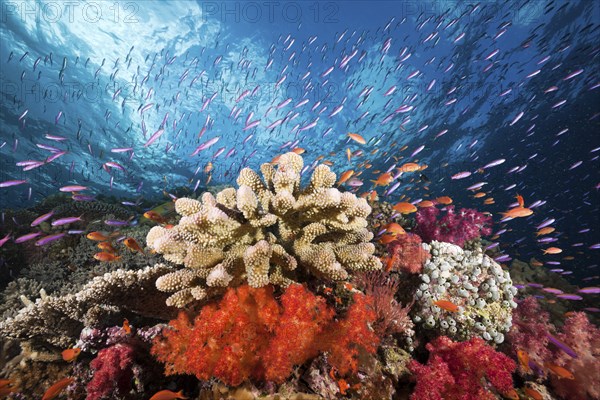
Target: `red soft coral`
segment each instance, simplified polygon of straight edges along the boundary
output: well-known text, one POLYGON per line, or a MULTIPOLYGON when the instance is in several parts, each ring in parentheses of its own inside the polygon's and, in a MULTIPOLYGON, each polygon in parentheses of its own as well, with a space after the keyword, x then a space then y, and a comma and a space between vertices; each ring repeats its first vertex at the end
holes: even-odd
POLYGON ((386 268, 388 270, 400 270, 412 274, 416 274, 421 273, 423 265, 431 256, 429 252, 422 247, 422 239, 416 234, 407 233, 402 235, 398 235, 396 239, 388 244, 387 248, 388 252, 388 262, 386 268))
POLYGON ((493 388, 497 393, 506 393, 513 388, 512 373, 516 367, 515 362, 502 353, 497 352, 482 339, 475 337, 466 342, 454 342, 447 337, 443 336, 435 339, 426 346, 430 354, 427 365, 423 365, 413 360, 408 367, 416 375, 417 385, 410 399, 417 400, 475 400, 496 399, 495 393, 489 389, 493 388))
POLYGON ((255 289, 245 285, 235 289, 229 289, 219 304, 205 305, 191 326, 183 316, 170 323, 171 328, 155 341, 152 352, 158 359, 166 364, 166 374, 183 373, 196 375, 197 379, 206 380, 215 377, 232 386, 236 386, 249 379, 283 382, 291 373, 294 366, 302 363, 324 351, 330 352, 332 364, 342 373, 356 371, 357 356, 359 348, 374 353, 378 342, 377 338, 367 325, 374 320, 374 313, 368 307, 368 299, 363 295, 356 295, 346 317, 340 321, 333 321, 334 311, 326 305, 325 299, 315 295, 301 285, 290 285, 281 298, 281 305, 274 299, 272 286, 255 289))
POLYGON ((491 233, 492 218, 473 209, 461 208, 457 214, 453 205, 449 205, 444 208, 446 214, 438 219, 441 210, 436 207, 430 207, 420 208, 417 212, 415 217, 417 224, 415 231, 426 242, 430 242, 434 240, 452 243, 462 247, 465 242, 491 233))
POLYGON ((376 352, 378 346, 379 340, 375 333, 371 330, 366 322, 371 322, 375 320, 376 315, 372 307, 372 298, 365 296, 361 294, 355 293, 353 297, 353 303, 350 307, 345 318, 336 322, 327 329, 323 344, 322 350, 330 352, 329 363, 338 370, 341 375, 352 373, 358 372, 358 361, 360 352, 364 351, 371 354, 376 352))
POLYGON ((116 344, 116 345, 100 350, 97 356, 90 364, 92 370, 94 370, 93 377, 87 386, 87 400, 97 400, 121 397, 129 391, 132 385, 134 357, 134 349, 130 346, 126 344, 116 344))
POLYGON ((526 375, 534 372, 539 375, 545 375, 543 367, 544 363, 551 359, 552 353, 548 345, 548 334, 554 333, 554 327, 549 321, 549 314, 541 309, 540 305, 535 297, 530 296, 524 299, 513 312, 511 328, 507 335, 507 339, 511 346, 511 354, 515 359, 517 356, 517 351, 521 350, 527 353, 529 360, 529 365, 525 366, 519 363, 518 371, 520 375, 526 375))
POLYGON ((551 372, 551 384, 557 394, 566 399, 578 400, 595 399, 600 398, 600 358, 597 354, 600 348, 600 329, 590 322, 584 312, 575 312, 567 319, 561 333, 556 335, 559 340, 575 351, 577 358, 572 357, 560 349, 556 350, 553 364, 563 367, 574 375, 574 380, 562 378, 551 372))

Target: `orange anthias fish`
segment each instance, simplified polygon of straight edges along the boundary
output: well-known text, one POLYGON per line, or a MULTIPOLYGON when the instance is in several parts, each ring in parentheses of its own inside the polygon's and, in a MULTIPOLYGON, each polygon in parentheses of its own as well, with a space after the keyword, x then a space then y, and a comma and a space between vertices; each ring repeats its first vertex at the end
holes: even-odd
POLYGON ((437 202, 444 205, 448 205, 452 204, 453 200, 449 197, 447 196, 437 197, 436 200, 437 202))
POLYGON ((402 165, 401 167, 397 168, 398 172, 408 173, 411 172, 419 171, 421 169, 420 168, 419 164, 411 162, 410 162, 402 165))
POLYGON ((546 249, 544 249, 543 254, 558 254, 562 252, 562 249, 555 247, 550 247, 546 249))
POLYGON ((488 205, 495 204, 495 202, 493 198, 487 198, 485 199, 483 204, 488 205))
POLYGON ((127 238, 122 242, 130 249, 135 252, 139 252, 145 255, 145 252, 137 242, 136 240, 130 237, 127 238))
POLYGON ((383 173, 376 179, 378 180, 371 180, 375 185, 375 187, 380 186, 386 186, 390 184, 393 180, 393 177, 391 173, 383 173))
POLYGON ((486 193, 484 192, 480 192, 476 193, 473 197, 476 198, 480 198, 486 196, 486 193))
POLYGON ((70 362, 75 361, 81 352, 81 348, 72 348, 64 350, 63 350, 61 354, 64 361, 70 362))
POLYGON ((304 153, 305 151, 305 149, 297 147, 293 149, 292 148, 292 152, 294 152, 296 154, 300 155, 304 153))
POLYGON ((424 208, 433 207, 435 205, 432 201, 426 200, 424 200, 418 203, 418 205, 419 207, 424 208))
POLYGON ((119 261, 121 258, 121 256, 117 256, 113 254, 106 252, 99 252, 94 255, 94 259, 99 260, 97 261, 108 262, 119 261))
POLYGON ((514 389, 510 389, 509 391, 502 393, 502 396, 505 398, 512 400, 519 400, 520 398, 516 390, 514 389))
POLYGON ((447 300, 439 300, 432 303, 435 305, 446 311, 453 312, 458 312, 459 308, 458 306, 451 302, 447 300))
POLYGON ((62 379, 58 381, 47 390, 43 396, 41 400, 51 400, 57 397, 66 387, 72 383, 75 379, 71 377, 67 377, 62 379))
POLYGON ((555 228, 553 227, 545 227, 536 232, 536 236, 545 235, 551 233, 555 231, 555 228))
POLYGON ((509 210, 505 213, 501 213, 501 215, 505 218, 507 217, 512 218, 525 217, 533 214, 533 210, 518 206, 520 207, 516 207, 509 210))
POLYGON ((410 203, 406 202, 400 202, 393 206, 393 210, 394 210, 403 214, 409 214, 417 211, 417 207, 410 203))
POLYGON ((132 331, 131 332, 131 327, 130 327, 128 319, 124 319, 123 325, 122 327, 126 334, 129 335, 130 335, 132 331))
POLYGON ((401 235, 406 234, 406 232, 402 226, 401 226, 397 223, 392 222, 384 226, 387 232, 388 233, 394 235, 401 235))
POLYGON ((516 197, 517 201, 519 205, 519 207, 525 208, 524 207, 524 199, 521 195, 517 194, 516 197))
POLYGON ((175 392, 168 390, 162 390, 153 395, 149 400, 166 400, 183 399, 187 399, 189 398, 183 395, 183 390, 178 391, 180 392, 175 392))
POLYGON ((526 387, 524 389, 523 387, 523 392, 528 396, 535 400, 543 400, 543 396, 536 390, 532 388, 526 387))
POLYGON ((544 366, 549 369, 549 370, 560 378, 565 379, 574 380, 575 378, 573 374, 571 372, 564 368, 560 366, 548 363, 545 363, 544 366))
POLYGON ((116 250, 110 242, 101 242, 96 246, 102 250, 104 251, 112 254, 116 254, 117 251, 116 250))
POLYGON ((361 144, 366 144, 366 140, 360 135, 353 133, 348 133, 348 136, 353 140, 361 144))
POLYGON ((528 372, 532 370, 530 368, 529 365, 529 355, 526 351, 522 350, 517 350, 517 357, 521 366, 528 372))
POLYGON ((87 237, 87 238, 94 241, 105 241, 109 240, 109 237, 100 232, 94 231, 95 232, 91 232, 85 236, 87 237))
POLYGON ((167 223, 167 219, 166 219, 161 215, 156 212, 152 211, 148 211, 143 214, 143 216, 146 218, 155 222, 157 222, 161 224, 163 224, 167 223))
POLYGON ((384 234, 386 235, 382 235, 379 240, 379 243, 384 244, 388 244, 396 240, 396 236, 391 234, 384 234))
POLYGON ((544 265, 543 263, 534 259, 534 260, 531 261, 530 264, 531 265, 535 267, 540 267, 544 265))
POLYGON ((338 181, 337 185, 339 186, 346 182, 349 179, 354 175, 354 170, 351 169, 344 172, 343 172, 338 181))

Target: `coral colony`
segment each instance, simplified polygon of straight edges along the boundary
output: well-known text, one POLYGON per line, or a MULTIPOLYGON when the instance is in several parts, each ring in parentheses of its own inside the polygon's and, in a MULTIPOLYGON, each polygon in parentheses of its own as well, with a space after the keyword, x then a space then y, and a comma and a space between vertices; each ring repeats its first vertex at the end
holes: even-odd
MULTIPOLYGON (((600 331, 583 312, 568 311, 561 324, 543 305, 543 295, 517 297, 517 288, 541 288, 555 295, 565 294, 562 289, 513 283, 536 268, 515 261, 513 278, 506 266, 495 261, 494 248, 484 238, 491 233, 491 218, 476 211, 433 202, 418 209, 413 223, 407 214, 399 219, 392 209, 413 210, 359 197, 334 187, 337 178, 327 165, 317 165, 306 185, 301 185, 302 157, 291 151, 260 167, 262 178, 250 168, 240 170, 237 187, 202 193, 199 199, 184 196, 146 213, 147 223, 134 226, 120 226, 118 234, 128 238, 127 266, 119 264, 88 281, 71 271, 71 292, 53 286, 49 295, 38 277, 45 273, 34 262, 17 283, 4 291, 4 316, 0 329, 4 342, 5 380, 1 381, 0 393, 13 399, 42 397, 96 400, 140 398, 171 399, 210 395, 219 398, 363 399, 408 398, 415 400, 461 400, 534 398, 599 399, 600 331), (27 381, 43 372, 47 378, 39 386, 27 381)), ((91 232, 77 245, 81 252, 95 252, 88 244, 104 240, 106 250, 117 245, 110 233, 91 232)), ((85 271, 90 262, 58 246, 58 257, 85 271)), ((120 208, 99 204, 92 211, 101 218, 113 221, 120 208)), ((597 288, 587 287, 581 293, 595 293, 597 288)), ((562 280, 553 284, 571 291, 562 280)))

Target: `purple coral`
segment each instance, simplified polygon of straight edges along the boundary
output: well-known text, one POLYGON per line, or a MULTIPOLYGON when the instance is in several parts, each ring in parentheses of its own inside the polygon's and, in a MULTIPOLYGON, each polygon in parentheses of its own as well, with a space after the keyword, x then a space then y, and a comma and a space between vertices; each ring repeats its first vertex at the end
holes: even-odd
POLYGON ((439 219, 441 209, 434 207, 430 207, 420 208, 416 214, 416 219, 417 225, 414 232, 420 236, 423 240, 428 243, 434 240, 452 243, 462 247, 465 242, 491 233, 492 218, 473 209, 462 208, 456 213, 454 205, 449 205, 442 209, 447 212, 439 219))

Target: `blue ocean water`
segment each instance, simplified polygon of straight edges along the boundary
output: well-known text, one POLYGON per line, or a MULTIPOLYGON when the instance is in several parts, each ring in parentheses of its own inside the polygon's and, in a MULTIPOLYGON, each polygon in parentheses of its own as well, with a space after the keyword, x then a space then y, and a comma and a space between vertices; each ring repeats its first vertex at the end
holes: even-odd
POLYGON ((320 160, 328 160, 337 174, 354 168, 364 185, 350 189, 362 193, 372 190, 370 180, 408 161, 429 165, 422 173, 398 177, 401 186, 385 197, 386 188, 378 188, 379 198, 395 204, 403 193, 412 202, 444 195, 453 197, 455 204, 493 213, 497 231, 508 230, 497 239, 512 258, 542 257, 542 249, 552 244, 564 249, 560 256, 545 256, 581 278, 597 275, 599 232, 600 139, 598 122, 600 114, 599 33, 600 2, 592 1, 511 1, 499 2, 411 1, 278 2, 146 1, 96 2, 6 1, 2 3, 0 26, 0 182, 27 181, 0 188, 0 208, 30 207, 67 185, 84 185, 92 195, 115 196, 120 202, 137 203, 141 198, 161 202, 167 193, 189 190, 198 194, 209 184, 233 184, 241 167, 256 167, 293 148, 304 149, 305 177, 320 160), (519 193, 528 205, 537 204, 531 217, 497 223, 519 193), (535 228, 548 219, 555 219, 556 242, 538 243, 535 228), (480 182, 487 197, 476 199, 467 187, 480 182), (367 141, 364 145, 350 139, 347 133, 357 133, 367 141), (460 180, 450 177, 464 170, 472 174, 460 180), (494 167, 481 168, 495 160, 505 160, 494 167), (495 204, 482 204, 490 196, 495 204))

